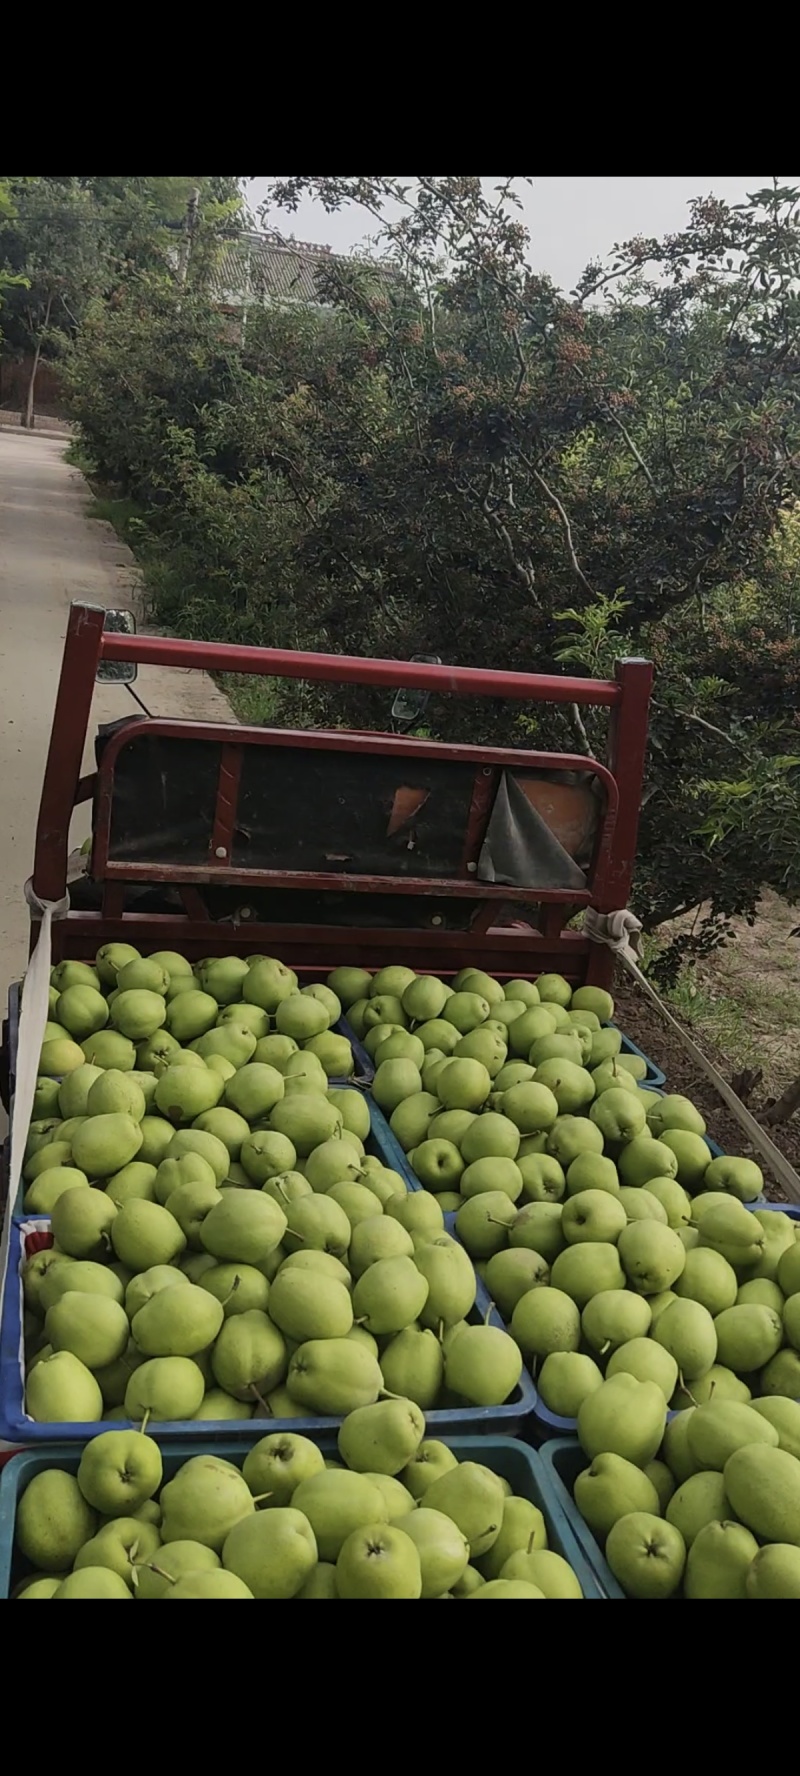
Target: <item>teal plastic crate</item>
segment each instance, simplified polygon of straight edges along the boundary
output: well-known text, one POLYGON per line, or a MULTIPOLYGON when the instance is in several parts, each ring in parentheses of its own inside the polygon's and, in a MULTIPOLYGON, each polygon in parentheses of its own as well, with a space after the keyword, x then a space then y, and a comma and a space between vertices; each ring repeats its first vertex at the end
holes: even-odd
POLYGON ((543 1446, 539 1458, 545 1468, 553 1493, 601 1593, 606 1598, 625 1599, 625 1594, 608 1566, 602 1550, 586 1524, 574 1502, 573 1489, 578 1476, 590 1463, 576 1439, 568 1438, 551 1440, 543 1446))
MULTIPOLYGON (((570 1515, 564 1508, 558 1487, 539 1456, 527 1446, 507 1436, 449 1437, 446 1443, 460 1461, 475 1461, 491 1468, 511 1485, 513 1492, 528 1499, 542 1511, 546 1522, 549 1548, 566 1559, 577 1575, 586 1600, 605 1596, 571 1526, 570 1515)), ((73 1474, 77 1472, 83 1445, 55 1443, 15 1455, 5 1466, 0 1477, 0 1598, 8 1598, 14 1585, 31 1569, 16 1553, 14 1541, 17 1502, 35 1475, 53 1466, 73 1474)), ((198 1436, 181 1438, 162 1448, 164 1477, 167 1481, 185 1461, 198 1454, 212 1453, 240 1465, 248 1449, 229 1437, 212 1438, 198 1436)), ((336 1452, 336 1443, 333 1437, 314 1438, 325 1454, 336 1452)))

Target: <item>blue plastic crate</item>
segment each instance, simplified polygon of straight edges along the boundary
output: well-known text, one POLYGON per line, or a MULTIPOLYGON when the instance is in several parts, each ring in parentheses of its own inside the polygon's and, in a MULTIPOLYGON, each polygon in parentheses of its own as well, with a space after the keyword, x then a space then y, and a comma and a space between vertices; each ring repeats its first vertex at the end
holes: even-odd
MULTIPOLYGON (((127 1421, 103 1421, 99 1423, 37 1424, 24 1411, 23 1299, 20 1269, 24 1260, 26 1231, 50 1232, 46 1218, 15 1218, 10 1229, 9 1258, 0 1319, 0 1440, 21 1446, 52 1441, 54 1434, 66 1441, 85 1440, 98 1431, 127 1421)), ((479 1407, 461 1404, 432 1409, 425 1414, 430 1436, 461 1433, 515 1433, 523 1429, 533 1413, 536 1397, 531 1378, 524 1368, 519 1384, 506 1404, 494 1407, 479 1407)), ((293 1431, 306 1435, 335 1435, 342 1418, 316 1415, 301 1418, 206 1421, 207 1434, 251 1442, 271 1430, 293 1431)), ((476 1273, 476 1301, 468 1319, 473 1324, 489 1323, 502 1329, 504 1324, 480 1278, 476 1273)), ((197 1421, 152 1422, 150 1429, 159 1441, 172 1442, 176 1437, 198 1435, 197 1421)))
POLYGON ((583 1519, 574 1501, 573 1490, 576 1478, 589 1464, 588 1459, 576 1440, 557 1440, 546 1442, 540 1454, 555 1498, 603 1596, 609 1599, 625 1599, 625 1594, 608 1566, 602 1550, 583 1519))
MULTIPOLYGON (((444 1440, 460 1461, 474 1460, 490 1468, 510 1484, 515 1494, 526 1498, 541 1510, 546 1521, 549 1548, 566 1559, 577 1576, 586 1599, 601 1599, 605 1593, 598 1583, 561 1502, 560 1491, 540 1457, 525 1445, 503 1435, 481 1436, 447 1436, 444 1440)), ((82 1447, 63 1441, 17 1455, 7 1463, 0 1477, 0 1598, 8 1598, 14 1583, 30 1569, 15 1553, 14 1538, 17 1502, 34 1476, 45 1469, 56 1468, 76 1474, 82 1447)), ((198 1435, 196 1426, 194 1435, 183 1434, 163 1450, 164 1478, 169 1480, 185 1460, 207 1451, 237 1463, 245 1452, 241 1443, 227 1434, 209 1441, 208 1435, 198 1435)), ((336 1453, 335 1435, 315 1437, 324 1453, 336 1453)), ((259 1434, 268 1434, 268 1425, 259 1434)))

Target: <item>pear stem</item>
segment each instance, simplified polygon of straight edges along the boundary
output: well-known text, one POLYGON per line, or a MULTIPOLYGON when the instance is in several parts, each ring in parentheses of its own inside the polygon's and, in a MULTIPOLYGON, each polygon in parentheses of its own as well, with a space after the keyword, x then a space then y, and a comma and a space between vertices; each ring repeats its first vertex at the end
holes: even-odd
POLYGON ((241 1280, 238 1274, 234 1280, 230 1290, 222 1300, 221 1303, 223 1310, 233 1298, 240 1285, 241 1280))
POLYGON ((485 1313, 483 1321, 484 1328, 490 1324, 491 1317, 494 1310, 494 1303, 490 1301, 485 1313))
POLYGON ((151 1408, 146 1408, 140 1428, 140 1434, 146 1434, 147 1428, 151 1415, 151 1408))
POLYGON ((681 1388, 695 1407, 698 1403, 692 1394, 690 1389, 685 1380, 681 1371, 679 1369, 679 1379, 681 1388))
POLYGON ((536 1532, 532 1531, 529 1537, 526 1552, 529 1554, 533 1553, 536 1536, 536 1532))
POLYGON ((148 1561, 143 1563, 146 1567, 167 1581, 168 1583, 173 1585, 177 1583, 176 1577, 165 1570, 159 1567, 155 1561, 148 1561))
POLYGON ((266 1492, 259 1495, 254 1495, 253 1501, 256 1506, 268 1499, 273 1497, 275 1493, 271 1492, 266 1492))
POLYGON ((258 1404, 260 1404, 268 1416, 273 1416, 272 1410, 268 1403, 263 1397, 255 1383, 250 1383, 250 1389, 258 1404))
POLYGON ((610 1350, 612 1341, 608 1338, 601 1347, 599 1354, 603 1357, 610 1350))

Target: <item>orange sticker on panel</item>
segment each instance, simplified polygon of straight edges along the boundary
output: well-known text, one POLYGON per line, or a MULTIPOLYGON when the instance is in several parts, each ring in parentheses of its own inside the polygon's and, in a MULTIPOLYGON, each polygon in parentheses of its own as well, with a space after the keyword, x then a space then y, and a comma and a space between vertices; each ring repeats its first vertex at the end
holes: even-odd
POLYGON ((391 836, 417 815, 429 798, 430 790, 421 788, 401 787, 395 793, 391 812, 387 828, 387 836, 391 836))

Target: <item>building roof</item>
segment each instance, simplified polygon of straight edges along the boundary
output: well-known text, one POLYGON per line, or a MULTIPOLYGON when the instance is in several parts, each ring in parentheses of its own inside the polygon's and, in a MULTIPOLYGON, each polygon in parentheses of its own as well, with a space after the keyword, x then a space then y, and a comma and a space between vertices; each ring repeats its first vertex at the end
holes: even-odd
POLYGON ((226 243, 221 250, 210 279, 210 293, 217 302, 226 307, 245 307, 271 300, 296 301, 307 303, 319 303, 316 275, 323 264, 329 263, 334 256, 330 247, 303 242, 287 241, 273 234, 245 233, 226 243))

